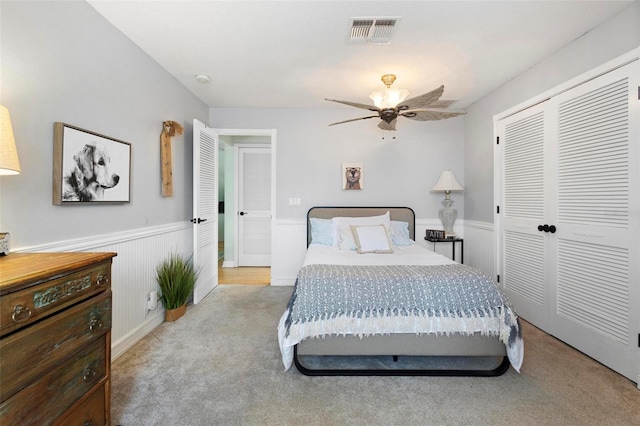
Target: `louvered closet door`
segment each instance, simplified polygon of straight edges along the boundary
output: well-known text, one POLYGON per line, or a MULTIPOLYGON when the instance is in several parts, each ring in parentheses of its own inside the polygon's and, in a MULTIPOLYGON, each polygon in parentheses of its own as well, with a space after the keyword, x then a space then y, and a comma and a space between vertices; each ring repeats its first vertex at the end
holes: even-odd
POLYGON ((640 202, 640 186, 638 144, 638 103, 637 94, 639 67, 635 62, 591 81, 554 98, 552 104, 557 120, 557 206, 556 235, 547 235, 557 246, 557 271, 555 296, 551 299, 553 334, 606 365, 635 381, 639 380, 638 334, 640 322, 638 300, 640 250, 640 224, 638 219, 640 202))
POLYGON ((519 315, 542 328, 548 326, 550 300, 549 269, 545 260, 549 247, 544 235, 537 230, 538 225, 544 223, 547 218, 546 208, 548 204, 545 191, 545 151, 549 149, 545 145, 549 139, 544 102, 498 122, 498 133, 503 155, 502 164, 504 175, 501 208, 503 230, 500 241, 502 265, 500 275, 506 294, 514 304, 519 315))

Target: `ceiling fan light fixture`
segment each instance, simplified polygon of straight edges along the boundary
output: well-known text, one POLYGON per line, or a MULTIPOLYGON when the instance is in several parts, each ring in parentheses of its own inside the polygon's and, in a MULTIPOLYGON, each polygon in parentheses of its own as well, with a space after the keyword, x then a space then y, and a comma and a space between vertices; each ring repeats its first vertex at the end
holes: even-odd
POLYGON ((386 86, 386 88, 382 90, 372 92, 369 96, 373 101, 375 106, 381 109, 395 108, 398 104, 407 98, 409 94, 408 90, 404 89, 390 88, 397 77, 393 74, 386 74, 381 77, 381 79, 386 86))

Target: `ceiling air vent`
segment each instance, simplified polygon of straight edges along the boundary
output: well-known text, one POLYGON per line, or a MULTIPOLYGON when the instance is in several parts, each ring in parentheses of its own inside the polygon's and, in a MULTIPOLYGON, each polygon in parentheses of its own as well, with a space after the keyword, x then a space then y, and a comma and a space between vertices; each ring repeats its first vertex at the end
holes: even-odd
POLYGON ((390 43, 392 34, 399 17, 374 17, 372 18, 352 18, 352 22, 350 34, 350 43, 365 43, 386 44, 390 43))

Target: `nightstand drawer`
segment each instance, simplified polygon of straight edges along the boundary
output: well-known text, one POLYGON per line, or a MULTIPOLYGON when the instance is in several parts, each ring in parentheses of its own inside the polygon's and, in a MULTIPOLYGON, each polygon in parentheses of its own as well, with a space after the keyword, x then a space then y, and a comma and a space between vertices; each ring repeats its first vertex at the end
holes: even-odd
POLYGON ((24 329, 19 333, 15 333, 0 340, 0 371, 2 371, 2 385, 0 391, 0 401, 4 401, 31 381, 97 338, 104 341, 104 334, 111 329, 111 291, 102 294, 24 329))
POLYGON ((40 284, 31 286, 9 294, 3 295, 0 301, 0 335, 4 335, 35 322, 64 308, 110 288, 110 262, 104 262, 93 267, 84 269, 40 284))
POLYGON ((72 406, 81 397, 106 378, 107 370, 105 338, 101 338, 70 358, 65 362, 26 387, 0 405, 0 416, 3 424, 12 425, 45 425, 50 424, 72 406))

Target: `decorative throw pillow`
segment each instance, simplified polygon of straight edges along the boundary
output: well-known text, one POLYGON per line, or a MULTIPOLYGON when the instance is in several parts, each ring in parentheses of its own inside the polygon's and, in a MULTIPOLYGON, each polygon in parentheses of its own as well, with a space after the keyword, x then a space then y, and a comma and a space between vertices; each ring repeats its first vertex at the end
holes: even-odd
POLYGON ((393 244, 397 246, 406 246, 410 245, 415 244, 415 241, 410 238, 409 233, 409 226, 408 222, 402 221, 390 221, 391 229, 391 235, 393 244))
POLYGON ((349 234, 352 234, 349 227, 352 225, 356 226, 377 225, 382 224, 390 233, 390 213, 386 212, 385 214, 377 216, 357 217, 335 217, 332 219, 334 228, 333 233, 333 245, 342 249, 355 249, 355 244, 351 241, 353 236, 349 237, 349 234))
POLYGON ((356 226, 351 225, 351 229, 355 240, 356 250, 360 253, 393 253, 391 242, 389 239, 387 231, 384 225, 356 226))
POLYGON ((333 245, 333 223, 331 219, 312 218, 310 219, 311 229, 311 243, 314 243, 326 245, 333 245))

